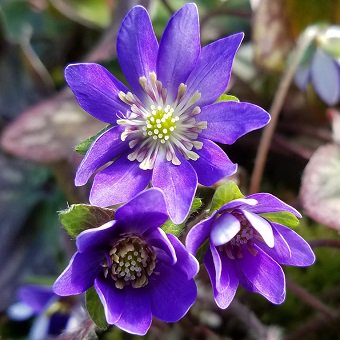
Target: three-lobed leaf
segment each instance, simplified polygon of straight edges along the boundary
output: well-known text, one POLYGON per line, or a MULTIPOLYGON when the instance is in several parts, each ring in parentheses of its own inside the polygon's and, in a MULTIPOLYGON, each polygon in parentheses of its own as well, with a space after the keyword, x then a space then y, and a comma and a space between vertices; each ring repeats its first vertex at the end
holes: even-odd
POLYGON ((59 212, 59 218, 65 229, 72 238, 76 238, 82 231, 92 228, 98 227, 114 219, 114 210, 106 208, 100 208, 100 207, 83 204, 75 204, 67 209, 59 212))

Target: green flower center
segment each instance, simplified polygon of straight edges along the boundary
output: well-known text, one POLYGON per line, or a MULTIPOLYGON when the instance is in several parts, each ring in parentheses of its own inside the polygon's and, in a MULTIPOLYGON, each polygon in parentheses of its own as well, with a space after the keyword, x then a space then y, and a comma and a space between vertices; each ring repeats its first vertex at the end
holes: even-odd
POLYGON ((148 136, 153 138, 155 140, 159 140, 163 145, 170 138, 171 134, 176 128, 176 123, 179 119, 179 117, 174 115, 174 109, 167 105, 164 109, 160 106, 156 107, 152 104, 150 112, 152 112, 147 115, 147 119, 143 128, 144 136, 148 136))
POLYGON ((149 276, 153 273, 156 262, 156 258, 152 247, 148 246, 146 242, 139 237, 134 235, 129 235, 118 240, 112 247, 109 253, 109 260, 102 264, 104 268, 104 276, 106 277, 110 274, 111 278, 114 280, 116 288, 122 289, 126 286, 130 285, 134 288, 140 288, 147 285, 149 276))

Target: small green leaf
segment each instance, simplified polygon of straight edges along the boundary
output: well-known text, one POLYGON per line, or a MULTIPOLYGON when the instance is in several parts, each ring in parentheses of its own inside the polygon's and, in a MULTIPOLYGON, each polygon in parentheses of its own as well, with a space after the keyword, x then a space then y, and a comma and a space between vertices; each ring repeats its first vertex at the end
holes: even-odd
POLYGON ((59 212, 59 218, 65 229, 72 238, 76 238, 78 234, 85 230, 98 227, 114 219, 114 210, 110 209, 93 206, 84 204, 75 204, 67 209, 59 212))
POLYGON ((222 102, 231 101, 240 102, 240 100, 236 97, 232 95, 224 94, 222 94, 217 100, 216 102, 222 102))
POLYGON ((273 213, 267 213, 259 214, 263 217, 272 222, 278 223, 286 226, 292 228, 296 227, 299 225, 299 221, 297 217, 294 215, 288 212, 277 212, 273 213))
POLYGON ((86 291, 86 307, 89 314, 94 323, 100 328, 103 329, 107 329, 108 325, 105 317, 104 308, 94 288, 92 287, 86 291))
POLYGON ((102 129, 96 134, 79 143, 79 144, 75 146, 75 151, 81 154, 81 155, 85 155, 88 150, 93 142, 102 134, 106 131, 112 126, 108 125, 102 129))
MULTIPOLYGON (((181 224, 175 225, 169 218, 163 225, 161 228, 166 233, 176 235, 174 236, 179 237, 185 227, 186 221, 185 221, 181 224)), ((194 198, 190 211, 188 216, 189 216, 199 210, 202 205, 202 201, 201 198, 194 198)))
POLYGON ((220 208, 225 204, 233 200, 241 198, 244 198, 244 196, 241 192, 236 183, 232 181, 230 181, 222 185, 217 188, 212 199, 211 207, 210 210, 210 214, 214 211, 219 209, 220 208))

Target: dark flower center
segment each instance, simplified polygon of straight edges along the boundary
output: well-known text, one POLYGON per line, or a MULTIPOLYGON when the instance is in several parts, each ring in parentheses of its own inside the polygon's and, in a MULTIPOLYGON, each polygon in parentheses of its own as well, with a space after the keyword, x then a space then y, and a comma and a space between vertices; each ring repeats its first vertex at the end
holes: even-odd
POLYGON ((239 232, 227 243, 219 247, 219 250, 225 254, 231 259, 242 258, 243 256, 243 252, 246 247, 249 252, 254 256, 257 254, 257 250, 253 246, 254 242, 254 238, 262 242, 263 240, 259 233, 255 230, 246 218, 241 213, 237 212, 232 212, 232 215, 237 218, 240 222, 241 228, 239 232))
POLYGON ((122 289, 126 286, 130 285, 134 288, 140 288, 146 286, 148 283, 149 276, 153 273, 156 262, 156 257, 153 249, 144 240, 137 236, 133 235, 127 235, 116 241, 109 252, 107 261, 102 265, 104 268, 104 276, 106 277, 110 276, 115 282, 115 286, 120 289, 122 289))

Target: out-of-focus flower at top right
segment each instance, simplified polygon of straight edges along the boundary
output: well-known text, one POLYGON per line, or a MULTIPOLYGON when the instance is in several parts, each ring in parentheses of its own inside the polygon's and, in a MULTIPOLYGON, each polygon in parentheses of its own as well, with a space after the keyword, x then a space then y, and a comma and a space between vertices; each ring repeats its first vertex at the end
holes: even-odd
POLYGON ((330 106, 333 106, 339 103, 340 99, 340 26, 330 26, 326 28, 327 29, 314 26, 309 29, 315 30, 315 37, 309 47, 308 47, 295 75, 295 83, 302 91, 306 90, 307 86, 311 83, 317 94, 324 102, 330 106))

